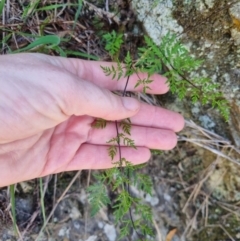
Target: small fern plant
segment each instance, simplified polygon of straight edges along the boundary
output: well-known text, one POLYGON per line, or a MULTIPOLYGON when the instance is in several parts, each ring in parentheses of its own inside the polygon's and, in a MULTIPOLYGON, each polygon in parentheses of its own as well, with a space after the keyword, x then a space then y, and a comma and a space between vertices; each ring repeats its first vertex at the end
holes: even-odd
MULTIPOLYGON (((131 160, 127 160, 122 156, 121 149, 122 144, 136 149, 134 142, 131 138, 131 120, 127 119, 119 122, 115 121, 116 131, 116 137, 105 141, 109 146, 108 153, 114 167, 111 169, 95 175, 96 182, 88 188, 89 194, 89 200, 92 207, 92 215, 96 214, 104 205, 110 205, 113 209, 116 224, 119 225, 120 234, 119 240, 130 235, 134 230, 140 240, 147 240, 149 236, 153 236, 152 214, 151 209, 140 197, 134 196, 131 192, 131 186, 137 188, 140 192, 151 195, 152 193, 152 183, 150 177, 138 171, 144 165, 136 166, 132 165, 131 160), (107 187, 116 194, 116 199, 112 201, 109 197, 107 187), (113 161, 117 154, 119 157, 118 161, 114 162, 113 161)), ((188 79, 189 74, 199 68, 202 62, 191 57, 187 50, 177 39, 174 35, 167 34, 162 40, 159 47, 148 37, 144 37, 146 46, 139 48, 139 58, 134 61, 128 51, 122 63, 117 59, 117 65, 109 67, 102 66, 103 72, 107 75, 118 81, 123 77, 127 78, 124 90, 122 96, 126 96, 127 87, 129 79, 132 74, 143 72, 147 73, 147 78, 139 79, 135 87, 142 85, 144 93, 150 88, 149 85, 152 81, 151 76, 155 73, 161 73, 163 68, 168 69, 164 75, 168 78, 169 85, 172 92, 177 94, 180 99, 190 97, 193 102, 199 101, 203 104, 209 104, 218 109, 225 119, 227 120, 229 116, 229 108, 221 93, 218 90, 219 86, 207 78, 198 77, 193 80, 188 79)), ((111 41, 106 44, 111 56, 119 52, 122 41, 118 40, 114 31, 111 36, 106 34, 105 41, 111 41)), ((101 119, 97 119, 93 125, 96 128, 105 128, 108 121, 101 119)))
POLYGON ((146 47, 139 48, 140 53, 140 57, 136 64, 136 68, 141 71, 146 71, 151 74, 155 72, 162 72, 163 65, 167 70, 164 76, 167 76, 171 92, 177 94, 180 99, 187 97, 190 97, 193 103, 200 102, 204 105, 211 104, 213 108, 217 108, 227 122, 229 118, 229 107, 221 92, 219 91, 220 87, 218 83, 214 83, 210 78, 204 77, 196 77, 190 80, 188 76, 193 72, 195 72, 201 65, 203 61, 202 60, 198 60, 191 56, 185 46, 184 47, 178 39, 177 41, 176 35, 171 35, 168 33, 162 40, 160 46, 157 46, 149 37, 145 37, 146 47))
POLYGON ((103 36, 102 37, 105 43, 105 50, 107 50, 109 54, 110 54, 112 58, 117 54, 120 49, 120 48, 123 43, 123 34, 119 34, 117 33, 114 30, 110 33, 103 34, 103 36))

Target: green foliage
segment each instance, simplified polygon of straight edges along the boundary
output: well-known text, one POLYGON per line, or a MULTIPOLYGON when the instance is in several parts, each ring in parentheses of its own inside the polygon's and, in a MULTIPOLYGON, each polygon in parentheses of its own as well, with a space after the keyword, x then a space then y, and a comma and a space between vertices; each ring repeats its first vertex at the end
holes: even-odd
POLYGON ((5 1, 7 0, 3 0, 1 1, 0 2, 0 17, 2 14, 4 9, 5 1))
POLYGON ((103 119, 99 118, 100 119, 96 119, 92 125, 92 127, 99 129, 102 129, 106 127, 107 123, 107 121, 103 119))
POLYGON ((161 150, 151 149, 150 152, 151 150, 151 154, 156 155, 161 155, 162 153, 162 151, 161 150))
POLYGON ((126 68, 125 77, 130 76, 134 73, 133 66, 133 61, 130 55, 130 52, 128 51, 126 56, 124 60, 125 68, 126 68))
POLYGON ((133 140, 127 136, 123 133, 120 133, 115 137, 106 142, 109 144, 109 143, 111 144, 115 144, 113 143, 117 144, 124 143, 122 144, 133 148, 136 149, 136 147, 134 143, 134 140, 133 140))
POLYGON ((70 4, 64 3, 66 4, 56 4, 44 6, 36 9, 36 11, 45 11, 54 10, 58 8, 68 7, 75 6, 80 6, 77 4, 70 4))
POLYGON ((105 48, 109 53, 112 57, 113 56, 119 51, 121 46, 123 42, 123 34, 117 34, 114 30, 110 33, 107 33, 102 36, 105 42, 105 48))
POLYGON ((108 76, 112 75, 112 79, 115 79, 117 75, 117 80, 118 80, 123 76, 124 72, 124 67, 118 60, 117 62, 117 66, 115 67, 116 66, 107 67, 101 66, 102 69, 106 76, 108 76))
POLYGON ((107 190, 105 185, 104 182, 106 180, 106 176, 104 175, 95 175, 95 177, 97 180, 97 182, 89 187, 87 190, 89 194, 89 201, 92 208, 91 209, 91 216, 93 216, 97 213, 98 213, 100 209, 108 204, 110 204, 110 200, 108 196, 107 190))
POLYGON ((15 185, 10 185, 10 195, 11 209, 13 221, 13 225, 15 234, 18 235, 17 221, 16 216, 16 210, 15 195, 15 185))
POLYGON ((123 64, 118 61, 117 60, 117 65, 112 65, 111 67, 107 67, 101 66, 101 67, 106 75, 107 76, 111 76, 113 80, 114 78, 115 80, 117 76, 117 80, 124 76, 125 77, 129 77, 133 74, 135 73, 137 74, 141 72, 147 72, 147 78, 142 78, 144 79, 139 78, 138 82, 136 83, 135 88, 142 86, 143 92, 146 93, 146 90, 151 88, 148 86, 153 80, 150 79, 151 73, 149 73, 140 67, 142 67, 142 66, 134 64, 129 52, 127 52, 127 54, 125 58, 124 59, 123 64))
POLYGON ((138 190, 140 190, 147 194, 152 194, 152 183, 151 178, 147 175, 140 173, 138 173, 138 174, 134 176, 133 182, 136 187, 137 185, 138 190))
POLYGON ((121 126, 123 131, 125 134, 132 135, 130 134, 131 130, 131 121, 128 117, 127 119, 121 121, 119 125, 120 128, 121 126))
POLYGON ((69 55, 79 57, 83 57, 87 59, 98 60, 99 60, 99 57, 89 54, 80 52, 78 51, 64 50, 66 51, 64 51, 66 55, 69 55))
POLYGON ((78 0, 78 7, 74 17, 74 22, 73 29, 75 29, 77 21, 81 13, 83 2, 83 0, 78 0))
MULTIPOLYGON (((134 88, 141 88, 145 92, 150 89, 149 85, 152 81, 151 76, 155 73, 162 72, 163 68, 168 70, 164 74, 167 78, 172 92, 177 94, 180 99, 187 97, 191 99, 193 103, 199 101, 203 104, 209 104, 218 109, 227 121, 229 114, 229 109, 222 95, 218 90, 220 86, 207 77, 200 77, 189 80, 190 73, 198 69, 201 65, 203 61, 194 59, 187 50, 177 39, 174 35, 167 34, 162 40, 159 47, 149 38, 145 37, 146 46, 139 48, 139 59, 133 60, 129 52, 126 55, 122 62, 118 61, 115 65, 109 66, 102 66, 103 72, 108 76, 119 81, 123 77, 128 80, 131 75, 135 73, 139 78, 134 88), (138 74, 142 72, 146 72, 148 77, 140 78, 138 74)), ((152 215, 151 208, 147 205, 138 197, 133 196, 130 192, 130 187, 133 186, 141 193, 152 195, 152 182, 150 177, 138 171, 142 165, 135 166, 121 155, 121 145, 136 148, 134 141, 131 137, 131 123, 130 118, 119 122, 115 122, 116 126, 116 136, 107 141, 109 145, 108 154, 112 161, 113 168, 103 173, 101 177, 102 182, 98 189, 105 192, 104 183, 111 186, 112 191, 117 192, 117 196, 111 205, 109 199, 106 203, 112 206, 114 210, 115 222, 120 225, 120 240, 129 234, 132 228, 136 231, 141 241, 143 236, 153 235, 152 224, 152 215), (116 157, 119 153, 119 160, 114 162, 113 161, 116 157), (132 209, 134 209, 134 221, 132 218, 132 209)), ((110 34, 106 34, 104 38, 107 43, 106 48, 113 57, 119 50, 122 42, 118 38, 116 32, 110 34)), ((96 196, 97 201, 93 201, 95 196, 92 197, 93 210, 99 210, 98 200, 101 195, 99 192, 96 196)), ((96 125, 96 129, 105 127, 101 121, 96 125)), ((157 150, 150 150, 155 154, 162 153, 157 150)), ((125 95, 127 84, 126 84, 123 96, 125 95)), ((100 200, 101 206, 104 202, 100 200)))
POLYGON ((122 190, 119 194, 115 201, 116 203, 113 207, 115 211, 114 212, 115 222, 118 223, 123 219, 123 218, 128 212, 131 207, 134 200, 134 198, 130 195, 128 191, 124 190, 122 190))
POLYGON ((145 37, 146 46, 139 48, 139 58, 134 63, 129 52, 124 59, 123 64, 118 61, 116 66, 107 67, 101 66, 106 75, 118 80, 123 76, 127 77, 132 75, 134 73, 138 73, 143 72, 147 73, 147 78, 139 79, 134 88, 140 87, 141 85, 144 93, 150 88, 149 85, 152 82, 151 77, 154 73, 161 72, 163 65, 168 70, 164 75, 167 77, 172 93, 176 93, 180 99, 182 99, 189 96, 193 102, 199 101, 203 104, 210 104, 215 108, 217 108, 227 121, 228 120, 229 114, 229 108, 221 93, 218 90, 220 87, 209 78, 201 77, 189 80, 187 76, 192 72, 200 67, 202 63, 202 60, 197 60, 191 56, 185 47, 177 39, 175 35, 167 34, 163 39, 159 47, 149 38, 145 37))
POLYGON ((120 235, 118 239, 119 240, 120 240, 125 237, 129 235, 130 234, 131 226, 132 224, 130 219, 126 218, 127 219, 122 219, 122 224, 120 228, 120 235))
POLYGON ((24 10, 22 15, 22 19, 25 19, 33 14, 34 14, 34 13, 40 2, 40 0, 32 0, 34 1, 30 1, 28 5, 25 7, 23 5, 24 10))
POLYGON ((111 145, 108 149, 108 153, 111 158, 111 160, 113 160, 117 153, 117 146, 115 145, 111 145))
POLYGON ((44 194, 42 178, 39 178, 39 184, 40 192, 40 196, 41 210, 44 223, 45 226, 46 223, 46 218, 45 207, 44 198, 44 194))
POLYGON ((153 235, 153 231, 151 227, 152 217, 152 213, 151 209, 148 205, 144 204, 140 198, 134 197, 131 195, 125 185, 135 185, 136 189, 141 185, 140 189, 143 191, 147 190, 147 193, 151 193, 151 185, 149 181, 151 179, 147 176, 141 173, 141 177, 135 180, 141 180, 141 183, 134 183, 133 176, 140 176, 136 172, 135 167, 129 162, 125 160, 121 160, 121 163, 124 163, 125 167, 123 172, 118 167, 119 162, 115 163, 116 167, 109 170, 97 176, 97 182, 88 188, 91 207, 91 214, 93 215, 97 213, 104 205, 111 205, 114 210, 114 218, 116 225, 120 225, 120 235, 119 240, 129 234, 134 224, 134 228, 142 235, 153 235), (114 201, 114 203, 111 203, 110 200, 106 194, 106 188, 104 184, 111 186, 112 191, 118 191, 117 197, 114 201), (137 216, 137 219, 131 221, 129 214, 130 210, 133 206, 135 209, 135 216, 137 216), (144 188, 143 188, 142 184, 144 183, 144 188))
POLYGON ((143 86, 143 91, 145 94, 148 88, 150 90, 151 89, 148 85, 154 80, 149 79, 150 76, 147 77, 149 78, 139 79, 136 85, 135 84, 135 88, 136 88, 141 85, 143 86))
POLYGON ((209 78, 204 77, 194 78, 190 80, 188 78, 189 74, 193 72, 200 67, 203 61, 201 60, 197 60, 191 56, 185 47, 177 39, 175 35, 167 34, 162 40, 160 46, 158 46, 149 38, 145 36, 146 47, 139 48, 139 58, 134 66, 139 71, 146 72, 150 75, 156 72, 161 72, 163 64, 168 71, 164 74, 168 79, 172 93, 176 93, 181 100, 187 96, 191 98, 192 102, 200 101, 203 105, 207 104, 211 104, 213 108, 217 108, 224 118, 228 121, 229 115, 229 107, 221 92, 219 92, 219 85, 215 83, 209 78))
POLYGON ((38 38, 27 46, 23 48, 13 51, 12 52, 12 53, 16 53, 25 52, 33 49, 41 45, 46 45, 50 44, 52 49, 55 46, 59 45, 61 41, 60 37, 56 35, 50 35, 46 36, 36 37, 38 38))

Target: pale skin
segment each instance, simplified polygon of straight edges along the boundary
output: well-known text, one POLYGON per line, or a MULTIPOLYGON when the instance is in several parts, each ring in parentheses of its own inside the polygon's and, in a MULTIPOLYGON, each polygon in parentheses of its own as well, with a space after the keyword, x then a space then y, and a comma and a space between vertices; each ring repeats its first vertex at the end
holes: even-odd
MULTIPOLYGON (((27 180, 65 171, 88 169, 106 169, 112 167, 112 163, 107 151, 107 141, 116 136, 116 130, 113 121, 130 117, 132 122, 131 138, 135 141, 137 150, 121 145, 122 156, 133 163, 138 164, 148 161, 150 157, 150 149, 157 149, 168 150, 174 148, 177 142, 176 132, 180 131, 184 125, 184 119, 180 114, 158 107, 151 106, 129 97, 120 97, 112 93, 113 90, 123 90, 126 81, 125 77, 118 81, 113 80, 105 75, 100 67, 109 65, 112 63, 88 61, 49 56, 41 54, 18 54, 14 55, 0 56, 0 187, 27 180), (91 126, 96 118, 101 118, 111 121, 104 129, 96 129, 91 126)), ((164 94, 169 90, 164 77, 156 74, 152 77, 153 81, 148 92, 152 94, 164 94)), ((141 87, 134 89, 138 76, 132 75, 127 90, 139 92, 143 91, 141 87)), ((117 154, 115 161, 119 160, 117 154)), ((145 74, 140 74, 142 78, 145 74)))

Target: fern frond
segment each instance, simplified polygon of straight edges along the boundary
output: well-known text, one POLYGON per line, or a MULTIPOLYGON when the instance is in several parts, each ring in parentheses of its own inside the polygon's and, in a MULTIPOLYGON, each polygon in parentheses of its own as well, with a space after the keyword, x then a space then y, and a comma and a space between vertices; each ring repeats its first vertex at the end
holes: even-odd
POLYGON ((100 66, 105 74, 107 76, 111 75, 112 72, 110 67, 108 67, 100 66))
POLYGON ((105 143, 110 144, 108 143, 117 144, 118 142, 118 137, 113 137, 115 138, 112 138, 108 141, 105 143))
POLYGON ((99 119, 101 118, 97 119, 92 123, 92 127, 99 129, 104 129, 106 127, 107 123, 107 121, 103 119, 99 119))
POLYGON ((123 144, 127 146, 131 147, 135 149, 137 149, 135 145, 134 140, 129 138, 125 136, 124 138, 123 136, 123 144))
POLYGON ((114 212, 115 222, 117 223, 122 220, 122 219, 127 212, 128 214, 129 209, 130 209, 134 199, 126 190, 122 190, 122 191, 118 196, 116 200, 116 204, 112 207, 116 210, 114 212))
POLYGON ((119 123, 119 127, 122 127, 123 132, 126 134, 131 135, 131 122, 129 122, 130 119, 127 120, 126 118, 125 120, 123 120, 119 123))
POLYGON ((123 42, 123 34, 117 34, 114 30, 110 33, 108 33, 103 35, 103 39, 104 39, 106 44, 105 45, 105 49, 109 52, 111 56, 113 56, 119 51, 121 46, 123 42))
POLYGON ((136 177, 136 182, 135 182, 137 186, 137 188, 145 193, 150 194, 148 195, 152 195, 152 191, 153 187, 152 185, 153 185, 150 177, 147 175, 141 173, 138 175, 136 175, 137 179, 136 177))
POLYGON ((111 145, 108 149, 108 154, 111 158, 111 160, 113 160, 117 153, 117 146, 115 145, 111 145))
POLYGON ((118 240, 124 239, 123 238, 128 236, 130 234, 132 226, 131 220, 126 218, 127 219, 123 219, 122 222, 122 224, 120 228, 120 234, 118 240))
POLYGON ((133 62, 129 51, 128 51, 126 56, 124 60, 126 70, 125 71, 125 77, 130 76, 134 73, 133 64, 133 62))
POLYGON ((111 76, 113 80, 116 79, 118 80, 123 76, 124 72, 122 64, 118 61, 117 62, 117 67, 111 66, 112 67, 108 67, 100 66, 105 74, 107 76, 111 76))
POLYGON ((106 204, 110 204, 110 199, 109 199, 105 185, 102 183, 97 183, 88 187, 87 192, 88 190, 89 196, 89 200, 91 207, 91 216, 94 216, 102 207, 108 205, 106 204))
POLYGON ((123 69, 123 65, 121 64, 119 60, 117 62, 117 80, 118 80, 122 77, 124 73, 123 69))

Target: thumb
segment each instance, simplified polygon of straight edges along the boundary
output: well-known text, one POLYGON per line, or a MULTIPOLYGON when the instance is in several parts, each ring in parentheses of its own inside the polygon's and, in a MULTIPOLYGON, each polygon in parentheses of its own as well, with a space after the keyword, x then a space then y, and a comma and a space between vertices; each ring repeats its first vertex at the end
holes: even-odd
POLYGON ((65 102, 64 112, 69 115, 88 115, 93 117, 102 118, 108 120, 117 120, 127 118, 135 115, 139 111, 140 107, 140 102, 134 98, 126 97, 122 97, 118 96, 107 89, 104 89, 90 82, 82 80, 78 80, 76 88, 73 92, 75 94, 68 94, 67 106, 65 102))

